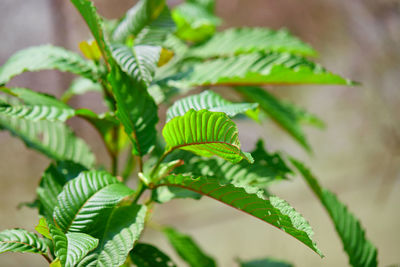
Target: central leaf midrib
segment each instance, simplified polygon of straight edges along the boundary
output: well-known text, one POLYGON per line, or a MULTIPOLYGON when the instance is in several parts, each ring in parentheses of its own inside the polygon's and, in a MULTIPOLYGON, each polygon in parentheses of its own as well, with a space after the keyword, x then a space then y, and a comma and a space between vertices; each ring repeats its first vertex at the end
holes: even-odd
POLYGON ((95 192, 86 200, 75 214, 69 225, 66 228, 65 232, 68 232, 69 228, 72 226, 76 219, 78 215, 88 202, 96 195, 101 192, 105 189, 113 185, 118 184, 116 183, 111 183, 113 184, 109 184, 101 188, 97 191, 95 192))

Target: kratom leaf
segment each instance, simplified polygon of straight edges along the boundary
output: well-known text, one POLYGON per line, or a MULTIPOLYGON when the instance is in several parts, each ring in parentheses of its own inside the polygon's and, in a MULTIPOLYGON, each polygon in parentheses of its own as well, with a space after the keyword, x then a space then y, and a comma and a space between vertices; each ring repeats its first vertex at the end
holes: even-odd
POLYGON ((262 52, 266 53, 271 51, 278 52, 286 52, 306 56, 315 56, 317 52, 308 45, 304 43, 292 35, 286 30, 280 30, 276 31, 265 28, 232 28, 230 29, 216 33, 212 38, 203 44, 194 47, 190 49, 186 56, 205 58, 224 57, 241 54, 245 54, 257 52, 262 52))
POLYGON ((163 232, 166 236, 170 243, 181 258, 186 262, 192 267, 212 267, 216 266, 215 261, 211 257, 204 253, 191 237, 181 233, 174 229, 169 227, 165 227, 167 228, 163 228, 163 232))
POLYGON ((155 127, 158 121, 157 107, 154 101, 145 88, 140 86, 121 70, 114 68, 112 72, 109 76, 109 80, 112 86, 117 103, 117 115, 124 127, 125 131, 131 140, 133 145, 132 153, 142 156, 150 152, 154 145, 157 133, 155 127))
POLYGON ((127 12, 126 15, 117 26, 114 31, 112 36, 115 41, 119 42, 123 42, 130 36, 136 37, 141 30, 147 26, 156 19, 158 18, 164 9, 165 5, 165 0, 141 0, 127 12))
POLYGON ((59 70, 65 72, 70 72, 94 80, 98 77, 98 71, 95 65, 91 62, 85 60, 76 53, 66 50, 64 48, 47 45, 42 45, 44 46, 31 47, 18 52, 8 59, 8 60, 0 69, 0 85, 3 85, 7 83, 15 76, 28 71, 37 71, 53 69, 59 70))
POLYGON ((36 150, 57 161, 69 160, 81 164, 86 167, 90 167, 94 165, 95 157, 86 143, 81 139, 75 136, 69 127, 60 122, 53 122, 45 120, 42 120, 34 122, 26 119, 9 116, 2 114, 0 117, 0 126, 9 131, 14 135, 18 137, 29 147, 36 150))
POLYGON ((126 197, 131 196, 134 192, 115 178, 106 172, 102 171, 90 171, 88 172, 83 172, 76 178, 67 183, 57 198, 57 204, 54 210, 53 216, 56 223, 63 232, 81 232, 86 233, 95 237, 98 230, 97 220, 101 217, 101 213, 114 207, 120 203, 126 197))
POLYGON ((157 67, 157 64, 160 58, 161 47, 155 46, 142 45, 130 47, 123 45, 112 45, 112 53, 114 58, 123 71, 129 75, 134 81, 146 88, 149 86, 154 76, 155 71, 157 67))
POLYGON ((35 234, 27 231, 23 229, 12 229, 8 230, 0 231, 0 254, 6 252, 14 252, 31 253, 46 254, 48 249, 47 245, 44 240, 45 239, 40 238, 35 234))
POLYGON ((132 249, 136 241, 138 240, 143 229, 147 210, 146 206, 131 204, 128 206, 116 206, 107 213, 103 214, 101 224, 99 224, 98 230, 96 235, 100 240, 98 247, 81 261, 78 266, 82 267, 93 266, 105 266, 109 267, 120 266, 125 263, 129 253, 132 249))
POLYGON ((137 36, 134 41, 135 45, 145 45, 162 46, 168 35, 172 33, 177 29, 171 15, 169 8, 166 5, 163 10, 159 16, 147 26, 143 28, 137 36))
POLYGON ((137 243, 134 247, 130 253, 130 257, 132 261, 136 266, 143 267, 176 267, 176 264, 164 253, 157 248, 149 244, 141 243, 137 243))
POLYGON ((225 113, 219 112, 212 112, 205 110, 196 111, 191 109, 183 116, 176 117, 167 123, 163 129, 162 133, 167 144, 166 151, 168 153, 176 149, 181 149, 190 151, 198 155, 208 157, 216 155, 233 163, 237 163, 244 158, 252 164, 253 160, 250 153, 242 152, 240 148, 240 143, 237 128, 235 124, 225 113))
POLYGON ((97 247, 99 240, 88 235, 83 233, 70 233, 64 234, 61 229, 58 228, 50 223, 49 225, 50 233, 51 233, 55 249, 55 254, 60 261, 63 266, 76 266, 77 263, 91 251, 97 247))
POLYGON ((191 109, 198 111, 204 109, 214 112, 222 112, 226 114, 230 117, 234 117, 238 114, 245 113, 249 115, 256 120, 258 119, 257 113, 258 109, 257 110, 258 104, 256 103, 234 103, 230 101, 226 100, 219 95, 211 91, 207 90, 197 95, 193 95, 177 100, 167 111, 167 122, 173 118, 178 116, 182 116, 191 109))
POLYGON ((293 265, 282 261, 269 258, 267 258, 265 259, 254 260, 248 261, 240 261, 240 267, 293 267, 293 265))
POLYGON ((50 122, 55 121, 59 121, 64 122, 75 115, 75 111, 71 108, 63 109, 53 106, 37 105, 28 106, 24 105, 10 106, 12 105, 0 105, 0 112, 1 116, 13 117, 14 118, 21 118, 26 120, 33 121, 46 120, 50 122))
POLYGON ((190 3, 194 3, 202 6, 206 9, 211 13, 214 13, 215 9, 215 0, 186 0, 186 2, 190 3))
POLYGON ((192 65, 193 67, 188 66, 187 75, 182 81, 171 82, 171 86, 186 89, 196 86, 249 85, 270 85, 293 84, 325 84, 348 85, 353 85, 356 83, 329 72, 321 66, 301 57, 287 53, 280 53, 272 52, 267 54, 259 53, 255 53, 211 60, 192 65))
POLYGON ((65 103, 69 101, 71 97, 75 96, 76 95, 80 95, 84 94, 88 92, 102 92, 102 88, 100 84, 94 82, 88 79, 82 78, 76 78, 71 84, 67 91, 65 91, 61 98, 61 100, 65 103))
POLYGON ((72 162, 57 162, 57 164, 52 164, 48 167, 44 173, 36 190, 37 197, 38 201, 39 213, 50 221, 54 220, 53 219, 53 215, 54 209, 57 204, 57 197, 61 192, 65 184, 70 180, 78 176, 80 172, 86 170, 82 165, 76 164, 72 162))
POLYGON ((52 235, 51 237, 50 232, 45 218, 41 217, 43 218, 40 218, 39 223, 35 228, 36 231, 41 234, 45 237, 49 239, 52 239, 52 235))
POLYGON ((338 200, 335 194, 328 190, 320 186, 318 181, 304 164, 293 158, 290 160, 301 174, 309 186, 320 200, 334 223, 336 230, 343 244, 345 252, 348 254, 350 264, 355 267, 377 267, 377 249, 367 238, 363 229, 359 221, 348 209, 345 205, 338 200))
POLYGON ((101 57, 101 52, 99 47, 96 41, 92 40, 88 41, 83 41, 79 43, 79 47, 83 55, 88 59, 98 61, 101 57))
MULTIPOLYGON (((30 89, 24 88, 8 88, 2 87, 0 90, 16 98, 21 101, 17 101, 16 103, 20 104, 30 105, 32 106, 34 105, 53 106, 60 109, 71 109, 71 107, 51 95, 39 92, 34 91, 30 89)), ((11 104, 15 104, 15 103, 11 103, 11 104)))
POLYGON ((95 7, 94 6, 92 1, 88 0, 70 0, 74 5, 81 15, 86 22, 94 38, 95 39, 106 62, 106 64, 112 62, 111 54, 109 48, 108 42, 106 39, 106 35, 103 29, 103 22, 102 18, 98 15, 95 7))
POLYGON ((221 23, 220 19, 208 11, 207 9, 200 5, 195 3, 184 3, 179 5, 174 9, 172 11, 172 16, 177 26, 177 30, 176 35, 183 40, 187 41, 196 42, 200 42, 205 40, 212 36, 216 30, 216 27, 221 23))
POLYGON ((60 259, 56 258, 55 260, 50 263, 49 267, 62 267, 60 259))
POLYGON ((279 152, 273 153, 268 152, 264 149, 264 145, 262 141, 258 141, 255 150, 251 152, 254 159, 254 163, 250 165, 247 161, 242 161, 238 164, 234 164, 219 158, 211 158, 205 159, 187 152, 176 153, 173 157, 175 159, 181 159, 186 163, 174 170, 174 174, 190 174, 195 177, 200 176, 216 177, 221 182, 229 182, 237 186, 249 186, 253 187, 264 188, 274 182, 286 179, 293 173, 286 164, 279 152))
POLYGON ((157 183, 154 187, 163 186, 167 186, 184 188, 212 198, 228 205, 255 217, 276 227, 289 234, 300 241, 320 255, 322 255, 312 238, 313 232, 307 221, 286 202, 278 197, 272 196, 267 199, 263 197, 262 193, 251 188, 247 188, 237 187, 230 183, 221 184, 217 178, 205 177, 192 178, 188 176, 180 175, 171 175, 157 183))
POLYGON ((277 123, 284 129, 297 141, 306 149, 310 151, 311 149, 304 132, 301 126, 304 121, 311 122, 319 127, 323 126, 323 122, 314 116, 307 112, 290 104, 285 103, 280 100, 264 89, 256 87, 236 87, 235 90, 241 93, 245 98, 259 103, 262 110, 263 110, 277 123))

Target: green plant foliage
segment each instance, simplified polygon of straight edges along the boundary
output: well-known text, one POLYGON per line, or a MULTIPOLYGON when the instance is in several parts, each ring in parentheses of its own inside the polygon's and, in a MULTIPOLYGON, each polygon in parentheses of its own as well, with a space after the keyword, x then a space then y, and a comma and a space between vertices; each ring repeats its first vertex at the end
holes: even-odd
POLYGON ((255 53, 211 60, 190 66, 188 68, 187 74, 184 79, 175 82, 171 84, 180 88, 186 88, 196 86, 221 86, 225 85, 229 86, 242 85, 271 85, 294 84, 326 84, 349 85, 355 85, 352 81, 343 78, 335 74, 330 73, 322 67, 304 58, 288 53, 280 53, 272 52, 267 54, 261 53, 255 53))
POLYGON ((97 13, 92 1, 88 0, 71 0, 71 1, 82 16, 86 22, 93 36, 96 41, 107 64, 111 63, 112 59, 110 49, 109 51, 109 46, 105 37, 105 33, 103 29, 103 21, 97 13))
POLYGON ((83 58, 73 52, 64 49, 64 48, 47 45, 42 45, 44 46, 33 47, 22 50, 13 55, 0 69, 0 85, 4 85, 15 76, 27 71, 36 71, 54 69, 66 72, 71 72, 93 80, 98 77, 98 70, 92 62, 84 60, 83 58))
POLYGON ((69 160, 83 165, 87 167, 94 166, 95 158, 86 143, 81 139, 75 136, 69 127, 62 123, 58 122, 53 122, 45 120, 35 121, 9 116, 2 114, 0 117, 0 126, 9 131, 14 135, 22 139, 27 146, 40 152, 53 159, 58 161, 69 160))
POLYGON ((84 94, 88 92, 102 92, 102 88, 101 85, 90 80, 85 78, 76 78, 71 84, 67 91, 66 90, 61 98, 63 102, 67 103, 71 98, 72 97, 76 95, 80 95, 84 94))
POLYGON ((241 151, 237 128, 233 121, 224 113, 220 112, 210 112, 206 110, 195 111, 191 109, 183 116, 176 117, 166 124, 162 132, 167 145, 166 149, 167 153, 176 149, 181 149, 190 151, 199 155, 208 157, 215 155, 230 161, 236 163, 244 159, 252 163, 253 161, 251 154, 241 151))
POLYGON ((258 119, 258 103, 234 103, 224 99, 219 95, 211 91, 206 90, 200 94, 188 96, 177 101, 168 109, 167 114, 167 122, 175 117, 185 115, 185 113, 191 109, 198 111, 204 109, 214 112, 221 112, 226 113, 229 117, 233 117, 239 114, 244 113, 257 121, 258 119))
POLYGON ((314 115, 311 114, 302 109, 295 107, 292 105, 281 101, 264 89, 256 87, 236 87, 235 90, 239 92, 248 99, 259 103, 262 110, 266 112, 269 116, 291 135, 307 150, 311 150, 310 146, 307 140, 304 132, 301 125, 306 123, 320 128, 324 126, 323 122, 314 115))
POLYGON ((286 30, 280 30, 276 31, 264 28, 232 28, 215 34, 210 40, 191 49, 187 56, 193 57, 206 58, 223 57, 259 52, 267 53, 272 51, 277 52, 286 52, 306 56, 316 56, 316 51, 306 44, 292 35, 286 30))
POLYGON ((254 260, 248 261, 240 261, 240 267, 293 267, 293 265, 285 262, 273 259, 267 258, 265 259, 254 260))
POLYGON ((157 248, 149 244, 141 243, 137 243, 133 249, 130 253, 130 258, 136 266, 145 267, 176 267, 176 264, 164 253, 157 248))
POLYGON ((83 232, 92 235, 97 231, 97 226, 94 222, 101 214, 104 210, 112 208, 128 197, 133 194, 133 190, 121 183, 114 177, 103 171, 90 171, 88 172, 83 172, 76 178, 67 183, 57 198, 57 204, 54 210, 54 220, 63 232, 83 232), (93 223, 88 224, 88 220, 93 223))
POLYGON ((77 263, 91 251, 97 247, 99 240, 88 235, 83 233, 70 233, 64 234, 60 229, 53 225, 49 224, 50 235, 51 234, 55 249, 55 254, 60 261, 63 266, 76 266, 77 263))
POLYGON ((0 233, 0 254, 6 252, 15 252, 30 253, 47 254, 47 246, 44 239, 40 238, 35 234, 22 229, 13 229, 9 230, 5 230, 0 233))
POLYGON ((133 80, 139 84, 144 87, 148 87, 150 84, 154 75, 160 56, 161 51, 161 47, 155 46, 140 45, 138 46, 130 47, 122 45, 112 45, 112 53, 114 58, 123 71, 129 75, 133 80))
POLYGON ((51 240, 52 238, 45 218, 41 217, 43 218, 40 218, 39 223, 35 228, 36 231, 45 237, 51 240))
POLYGON ((232 184, 227 183, 221 184, 216 178, 204 177, 193 178, 189 176, 179 175, 171 175, 160 181, 156 186, 164 186, 179 187, 193 191, 210 197, 266 222, 291 235, 303 243, 322 256, 320 251, 312 239, 313 232, 307 221, 286 202, 278 197, 272 196, 265 200, 260 191, 255 191, 254 188, 245 188, 237 187, 232 184))
MULTIPOLYGON (((83 267, 176 266, 170 257, 152 245, 141 243, 141 235, 154 210, 154 206, 179 198, 199 199, 203 196, 207 196, 270 224, 287 233, 321 255, 312 238, 313 232, 307 221, 287 203, 269 192, 271 183, 289 179, 293 173, 283 153, 267 151, 261 139, 251 153, 243 152, 240 144, 238 128, 231 118, 243 114, 258 122, 260 108, 275 121, 306 149, 311 150, 302 128, 303 124, 323 128, 323 122, 314 115, 255 86, 268 85, 318 84, 351 85, 355 83, 330 72, 306 57, 316 55, 316 51, 285 30, 276 31, 265 28, 237 28, 216 32, 221 19, 215 16, 215 0, 187 0, 170 10, 165 0, 140 0, 119 20, 102 18, 97 12, 92 0, 70 0, 85 21, 93 36, 89 41, 80 42, 79 47, 88 60, 71 51, 49 45, 29 48, 16 53, 0 69, 0 130, 6 130, 53 161, 43 173, 36 191, 36 200, 28 206, 38 208, 40 219, 36 231, 44 237, 19 229, 0 231, 0 254, 7 251, 36 253, 44 257, 51 267, 83 267), (60 98, 25 88, 6 88, 6 84, 15 76, 27 71, 39 71, 48 69, 64 71, 79 75, 60 98), (102 160, 102 165, 96 164, 94 155, 88 145, 74 134, 65 122, 72 117, 86 120, 97 130, 110 158, 110 166, 102 160), (72 97, 87 92, 101 92, 106 109, 101 115, 87 108, 73 108, 66 104, 72 97), (234 97, 221 95, 208 90, 192 95, 183 95, 197 87, 229 87, 240 94, 234 97), (158 112, 166 122, 158 126, 158 112), (237 99, 234 103, 226 99, 237 99)), ((375 247, 367 240, 359 222, 332 193, 320 187, 317 181, 301 163, 292 158, 292 163, 297 167, 328 211, 342 240, 353 266, 377 266, 377 253, 375 247)), ((179 256, 191 267, 216 266, 216 262, 199 248, 192 238, 169 227, 157 226, 165 235, 179 256)), ((238 262, 242 267, 259 266, 292 266, 285 263, 266 258, 261 260, 238 262)))
POLYGON ((153 149, 157 133, 155 127, 158 121, 157 107, 152 97, 148 93, 146 89, 139 86, 126 74, 115 67, 109 78, 110 82, 113 88, 117 103, 117 115, 119 119, 124 126, 126 132, 132 142, 133 146, 132 152, 136 155, 143 156, 153 149))
POLYGON ((171 12, 166 5, 163 10, 157 18, 148 25, 142 29, 134 40, 135 45, 145 45, 162 46, 167 38, 169 34, 175 32, 176 26, 171 16, 171 12))
POLYGON ((250 164, 245 161, 241 161, 237 165, 219 158, 213 158, 205 159, 183 151, 173 157, 181 159, 186 163, 174 170, 176 174, 182 173, 189 174, 195 177, 199 176, 212 177, 216 177, 221 182, 229 182, 237 186, 249 186, 253 187, 264 188, 274 182, 283 180, 288 178, 292 173, 279 153, 269 153, 264 148, 263 142, 260 140, 257 144, 256 149, 250 153, 254 158, 254 163, 250 164))
POLYGON ((306 167, 299 161, 293 158, 290 160, 292 162, 324 206, 332 220, 335 226, 337 232, 343 244, 345 252, 348 254, 350 264, 355 267, 368 266, 377 266, 377 250, 373 244, 366 238, 365 232, 357 218, 349 211, 347 207, 338 200, 335 194, 328 190, 320 186, 318 181, 306 167))
POLYGON ((72 162, 59 162, 56 164, 51 164, 45 171, 36 190, 37 197, 39 210, 39 213, 50 221, 54 220, 53 219, 53 215, 54 209, 57 204, 57 197, 61 192, 65 184, 70 180, 78 176, 82 171, 86 170, 83 166, 76 164, 72 162))
POLYGON ((213 14, 215 11, 215 0, 186 0, 186 2, 191 3, 197 4, 203 7, 209 12, 213 14))
POLYGON ((216 265, 215 261, 211 257, 204 253, 191 237, 188 236, 179 232, 175 228, 167 227, 162 230, 168 240, 180 257, 192 267, 215 267, 216 265))
POLYGON ((136 37, 142 30, 152 22, 158 18, 163 11, 165 6, 165 0, 141 0, 125 14, 126 15, 116 27, 113 33, 113 39, 116 41, 123 42, 130 36, 136 37))
POLYGON ((95 236, 101 238, 98 247, 81 261, 78 265, 79 267, 94 266, 121 266, 125 261, 134 244, 139 238, 144 227, 144 223, 147 210, 146 206, 131 204, 128 206, 115 206, 107 215, 102 218, 102 222, 95 236))
POLYGON ((213 35, 216 30, 216 27, 221 23, 220 19, 211 13, 203 6, 196 3, 183 3, 175 8, 172 12, 172 16, 176 24, 177 29, 176 35, 180 38, 186 41, 196 42, 200 42, 205 40, 209 38, 213 35))

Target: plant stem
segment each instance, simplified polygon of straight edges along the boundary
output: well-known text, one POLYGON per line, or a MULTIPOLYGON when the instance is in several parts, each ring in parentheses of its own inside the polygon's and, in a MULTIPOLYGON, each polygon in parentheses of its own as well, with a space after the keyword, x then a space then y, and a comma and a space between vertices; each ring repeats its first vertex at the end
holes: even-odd
POLYGON ((41 254, 46 260, 49 264, 53 261, 49 258, 49 256, 45 254, 41 254))
POLYGON ((140 179, 139 182, 137 189, 137 192, 133 201, 134 203, 138 203, 137 202, 141 196, 147 188, 147 187, 140 179))
POLYGON ((139 171, 140 172, 144 173, 143 172, 143 160, 141 156, 138 156, 139 171))
POLYGON ((154 177, 153 176, 156 172, 158 170, 159 166, 166 157, 168 154, 172 152, 172 150, 168 150, 170 151, 166 151, 159 159, 156 164, 153 168, 153 169, 150 174, 150 177, 154 177))
POLYGON ((115 126, 117 127, 113 127, 112 131, 112 135, 113 143, 114 150, 111 156, 112 158, 112 173, 114 176, 118 175, 118 152, 119 134, 119 126, 115 126))

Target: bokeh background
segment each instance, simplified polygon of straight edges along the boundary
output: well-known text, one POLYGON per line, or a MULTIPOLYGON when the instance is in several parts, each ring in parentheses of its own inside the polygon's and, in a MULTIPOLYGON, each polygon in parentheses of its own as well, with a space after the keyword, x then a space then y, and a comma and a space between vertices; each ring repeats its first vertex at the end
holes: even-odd
MULTIPOLYGON (((318 61, 332 71, 362 82, 362 86, 352 88, 331 86, 301 86, 269 88, 272 92, 317 114, 326 122, 328 127, 323 131, 308 128, 307 132, 314 151, 312 155, 307 154, 287 135, 271 122, 267 121, 260 125, 239 120, 240 137, 246 150, 251 150, 259 136, 264 138, 269 149, 286 151, 305 160, 320 179, 322 184, 338 194, 340 198, 362 222, 371 241, 378 247, 380 267, 400 263, 400 144, 400 1, 393 0, 217 0, 217 12, 224 20, 223 28, 234 26, 266 26, 274 29, 287 28, 321 52, 318 61)), ((177 200, 155 209, 154 218, 158 223, 174 225, 184 232, 191 234, 208 253, 216 258, 220 266, 234 266, 235 258, 250 259, 268 256, 287 260, 298 266, 348 266, 347 257, 342 250, 342 246, 326 213, 302 180, 298 178, 272 187, 272 191, 289 202, 309 220, 315 232, 315 238, 326 257, 321 259, 309 249, 291 237, 268 225, 228 207, 205 198, 200 202, 189 200, 177 200)), ((0 0, 0 66, 17 50, 30 46, 50 43, 78 51, 78 43, 90 36, 83 21, 68 0, 0 0)), ((19 226, 32 231, 38 220, 36 211, 28 208, 17 209, 18 203, 31 201, 35 196, 35 190, 42 172, 50 162, 44 157, 27 149, 22 142, 12 137, 6 132, 0 132, 0 230, 19 226)), ((13 80, 12 84, 54 94, 60 97, 73 76, 51 71, 38 73, 26 73, 13 80)), ((79 134, 90 143, 101 163, 108 165, 109 160, 98 136, 87 123, 74 119, 69 122, 79 134)), ((137 1, 131 0, 95 0, 99 12, 107 18, 117 18, 137 1)), ((41 257, 29 255, 5 254, 0 256, 0 266, 45 266, 45 261, 41 257)), ((73 98, 71 104, 76 107, 85 107, 100 111, 104 108, 97 94, 89 94, 82 97, 73 98)), ((161 246, 164 250, 177 259, 161 234, 150 229, 143 235, 146 241, 161 246)), ((172 6, 180 1, 168 1, 172 6)))

